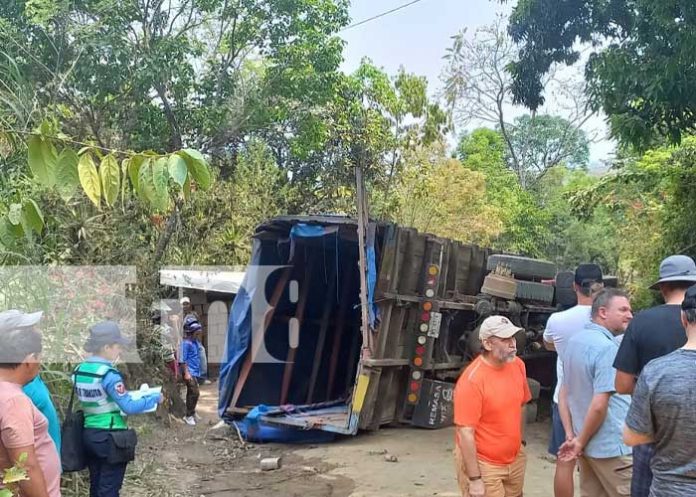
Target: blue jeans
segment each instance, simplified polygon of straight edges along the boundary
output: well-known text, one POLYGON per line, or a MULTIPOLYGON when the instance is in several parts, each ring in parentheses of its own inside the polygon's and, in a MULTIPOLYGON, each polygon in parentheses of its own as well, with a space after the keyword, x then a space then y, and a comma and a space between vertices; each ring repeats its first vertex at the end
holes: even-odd
POLYGON ((557 456, 560 447, 565 441, 565 431, 561 419, 558 404, 553 403, 552 408, 552 431, 548 449, 550 455, 557 456))
POLYGON ((95 429, 85 429, 83 439, 88 462, 88 466, 90 478, 90 497, 119 497, 120 490, 125 476, 127 463, 119 464, 110 464, 107 462, 110 446, 108 431, 95 429))
POLYGON ((631 497, 648 497, 650 493, 650 489, 653 477, 653 474, 650 466, 651 460, 655 453, 655 444, 633 446, 633 469, 631 485, 631 497))

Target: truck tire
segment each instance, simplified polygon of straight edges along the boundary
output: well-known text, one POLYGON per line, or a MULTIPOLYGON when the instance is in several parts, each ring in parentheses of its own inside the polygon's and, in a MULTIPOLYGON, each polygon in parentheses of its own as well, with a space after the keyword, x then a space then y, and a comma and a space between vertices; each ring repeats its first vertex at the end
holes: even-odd
POLYGON ((569 271, 564 271, 557 274, 555 279, 556 293, 556 304, 562 309, 567 309, 576 305, 577 303, 577 298, 574 286, 574 273, 569 271))
POLYGON ((504 299, 512 300, 515 298, 517 290, 517 284, 516 280, 510 277, 499 275, 492 273, 485 277, 484 282, 481 288, 480 293, 504 299))
POLYGON ((517 288, 516 299, 521 301, 530 302, 534 302, 546 304, 552 304, 554 296, 554 287, 546 284, 527 281, 523 281, 517 280, 517 288))
POLYGON ((556 273, 556 267, 552 262, 534 259, 525 257, 499 254, 495 254, 488 257, 487 269, 492 272, 496 267, 500 265, 510 269, 516 279, 549 279, 554 277, 556 273))
POLYGON ((540 382, 528 377, 527 380, 528 385, 531 393, 531 397, 533 401, 535 401, 539 398, 541 390, 541 386, 540 382))

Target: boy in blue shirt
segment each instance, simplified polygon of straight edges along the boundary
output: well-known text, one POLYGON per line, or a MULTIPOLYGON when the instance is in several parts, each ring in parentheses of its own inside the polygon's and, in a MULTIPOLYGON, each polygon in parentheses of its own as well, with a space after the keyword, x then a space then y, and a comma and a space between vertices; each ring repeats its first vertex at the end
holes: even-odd
POLYGON ((183 326, 184 334, 184 338, 181 345, 181 352, 179 360, 183 376, 183 380, 187 388, 186 397, 186 415, 183 420, 189 425, 193 427, 196 423, 196 408, 200 393, 197 379, 200 375, 200 360, 198 344, 195 338, 195 334, 201 331, 202 327, 200 323, 193 319, 186 319, 183 326))

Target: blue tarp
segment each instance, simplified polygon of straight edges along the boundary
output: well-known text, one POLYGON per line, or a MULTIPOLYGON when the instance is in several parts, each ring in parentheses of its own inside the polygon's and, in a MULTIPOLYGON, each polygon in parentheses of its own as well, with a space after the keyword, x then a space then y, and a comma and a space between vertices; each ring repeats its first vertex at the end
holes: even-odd
MULTIPOLYGON (((218 410, 219 416, 223 417, 232 399, 235 387, 244 358, 251 344, 252 299, 254 294, 257 290, 254 271, 247 271, 239 291, 232 304, 228 324, 228 330, 226 339, 225 352, 221 362, 219 385, 219 397, 218 410)), ((249 267, 258 266, 261 259, 261 242, 254 239, 249 267)))
POLYGON ((332 441, 336 438, 336 434, 329 432, 318 430, 304 430, 293 427, 272 425, 260 419, 273 409, 265 405, 260 405, 253 408, 241 422, 235 423, 244 439, 250 442, 259 443, 273 442, 278 443, 324 443, 332 441))
POLYGON ((378 315, 378 308, 374 301, 374 299, 377 277, 375 242, 375 225, 370 223, 366 240, 367 281, 367 289, 368 309, 370 328, 375 329, 376 322, 378 315))
POLYGON ((331 233, 337 233, 338 229, 338 226, 327 227, 319 225, 311 225, 304 223, 297 223, 291 229, 290 234, 291 238, 308 238, 324 236, 331 233))

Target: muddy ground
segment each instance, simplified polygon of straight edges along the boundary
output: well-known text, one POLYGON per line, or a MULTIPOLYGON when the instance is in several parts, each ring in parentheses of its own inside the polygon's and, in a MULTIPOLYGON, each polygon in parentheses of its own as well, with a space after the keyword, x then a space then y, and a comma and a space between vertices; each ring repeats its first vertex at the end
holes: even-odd
MULTIPOLYGON (((453 440, 453 429, 430 431, 408 428, 391 428, 342 439, 330 444, 307 446, 241 444, 234 430, 211 428, 216 422, 216 386, 203 386, 199 412, 203 418, 195 428, 174 421, 168 429, 151 422, 140 423, 141 436, 137 462, 131 465, 122 495, 130 497, 295 497, 423 497, 427 496, 458 497, 451 455, 453 440), (276 471, 260 472, 259 460, 263 457, 282 457, 282 468, 276 471), (398 458, 397 462, 387 462, 383 451, 398 458)), ((528 429, 528 462, 524 497, 546 497, 552 494, 553 464, 546 455, 549 426, 547 422, 531 424, 528 429)))

